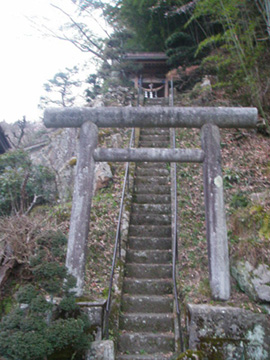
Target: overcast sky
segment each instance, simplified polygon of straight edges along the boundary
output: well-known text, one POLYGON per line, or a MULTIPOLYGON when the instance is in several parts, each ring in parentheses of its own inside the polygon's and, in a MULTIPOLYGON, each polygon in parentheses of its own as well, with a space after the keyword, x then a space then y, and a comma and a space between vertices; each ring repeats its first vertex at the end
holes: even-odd
MULTIPOLYGON (((77 64, 87 62, 90 54, 84 53, 77 49, 70 43, 55 39, 43 37, 38 31, 34 29, 29 18, 37 22, 42 18, 46 18, 45 23, 49 26, 55 26, 61 23, 63 19, 60 12, 50 6, 51 0, 12 0, 12 1, 0 1, 0 44, 1 48, 0 67, 0 121, 14 122, 21 118, 25 115, 27 120, 33 121, 38 120, 41 113, 37 108, 39 99, 43 92, 43 83, 52 78, 56 72, 66 69, 64 67, 72 67, 77 64)), ((69 2, 68 0, 54 0, 54 2, 59 4, 63 3, 66 10, 69 2)))

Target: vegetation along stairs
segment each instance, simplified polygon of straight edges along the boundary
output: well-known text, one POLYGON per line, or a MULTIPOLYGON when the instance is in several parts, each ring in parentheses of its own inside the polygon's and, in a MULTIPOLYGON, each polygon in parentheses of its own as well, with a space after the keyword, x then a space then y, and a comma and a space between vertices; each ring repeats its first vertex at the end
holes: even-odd
MULTIPOLYGON (((161 163, 138 163, 136 167, 134 188, 125 271, 120 320, 120 332, 118 346, 118 360, 148 360, 163 360, 170 357, 174 351, 175 345, 174 331, 173 300, 171 236, 171 193, 169 164, 161 163)), ((169 129, 141 129, 140 136, 140 147, 169 147, 170 141, 169 129)))

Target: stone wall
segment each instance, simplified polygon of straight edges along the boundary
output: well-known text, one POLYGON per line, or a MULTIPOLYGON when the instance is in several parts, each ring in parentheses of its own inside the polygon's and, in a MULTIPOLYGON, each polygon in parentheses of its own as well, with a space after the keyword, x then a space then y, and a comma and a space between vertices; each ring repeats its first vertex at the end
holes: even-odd
POLYGON ((188 313, 187 320, 187 324, 189 336, 189 349, 197 351, 200 359, 237 360, 262 360, 270 359, 270 319, 268 315, 261 314, 257 314, 239 308, 216 306, 200 305, 188 304, 187 309, 188 313))

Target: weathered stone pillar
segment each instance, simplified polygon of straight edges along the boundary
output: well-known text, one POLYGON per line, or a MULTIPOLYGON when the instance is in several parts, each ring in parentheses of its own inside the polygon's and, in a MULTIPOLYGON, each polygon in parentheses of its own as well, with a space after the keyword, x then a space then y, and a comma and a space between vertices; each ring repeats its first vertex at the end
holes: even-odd
POLYGON ((205 202, 206 224, 208 248, 208 256, 210 279, 210 285, 213 298, 220 300, 227 300, 230 296, 230 280, 229 265, 228 246, 226 220, 223 195, 223 182, 221 166, 220 135, 218 126, 210 124, 205 124, 201 130, 202 147, 205 153, 205 159, 203 165, 204 193, 205 202))
POLYGON ((95 162, 93 158, 93 154, 98 142, 98 127, 89 121, 82 124, 80 132, 79 151, 75 179, 70 225, 66 263, 69 273, 73 275, 76 278, 77 282, 75 290, 77 296, 82 295, 84 282, 85 267, 86 247, 89 230, 89 223, 92 197, 94 180, 94 172, 95 162))

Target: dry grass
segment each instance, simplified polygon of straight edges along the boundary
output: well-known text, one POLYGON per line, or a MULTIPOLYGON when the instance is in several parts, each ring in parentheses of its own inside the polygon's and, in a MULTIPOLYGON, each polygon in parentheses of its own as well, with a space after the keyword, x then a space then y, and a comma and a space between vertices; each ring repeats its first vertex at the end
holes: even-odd
MULTIPOLYGON (((246 259, 254 265, 262 261, 269 264, 270 254, 269 237, 267 237, 267 230, 263 231, 263 218, 270 219, 270 209, 268 199, 264 204, 260 211, 256 211, 255 204, 251 203, 250 195, 254 193, 262 193, 269 189, 270 181, 270 139, 256 133, 257 131, 221 130, 222 162, 224 181, 225 185, 224 192, 227 217, 227 224, 229 231, 229 245, 231 258, 246 259)), ((206 234, 204 220, 204 207, 202 173, 201 165, 180 165, 178 167, 178 191, 179 213, 178 223, 179 251, 179 278, 180 292, 184 302, 203 303, 212 303, 208 278, 208 264, 206 234)), ((238 306, 260 311, 259 306, 250 300, 244 293, 240 292, 234 280, 231 278, 232 288, 232 295, 228 305, 238 306)), ((178 146, 182 148, 200 147, 200 139, 199 132, 195 130, 178 129, 178 146)))

